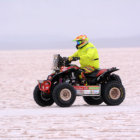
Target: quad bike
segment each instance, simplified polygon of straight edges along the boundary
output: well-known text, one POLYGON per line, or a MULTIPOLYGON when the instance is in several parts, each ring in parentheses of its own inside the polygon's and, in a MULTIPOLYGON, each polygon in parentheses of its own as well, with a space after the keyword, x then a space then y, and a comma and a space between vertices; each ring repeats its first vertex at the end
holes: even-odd
MULTIPOLYGON (((104 102, 108 105, 118 105, 122 103, 125 97, 125 90, 122 84, 122 82, 119 76, 115 74, 111 73, 120 69, 113 67, 109 69, 98 69, 93 72, 89 74, 85 74, 85 78, 86 78, 85 82, 82 81, 79 76, 83 70, 79 67, 76 65, 72 65, 70 61, 69 62, 67 57, 62 57, 58 54, 54 55, 53 68, 53 73, 48 76, 46 80, 38 80, 38 83, 34 90, 33 94, 35 102, 39 105, 43 107, 46 106, 50 106, 55 102, 58 106, 63 107, 67 107, 71 106, 74 102, 76 98, 76 96, 82 96, 85 102, 90 105, 98 105, 104 102)), ((76 56, 73 60, 77 60, 76 56)))

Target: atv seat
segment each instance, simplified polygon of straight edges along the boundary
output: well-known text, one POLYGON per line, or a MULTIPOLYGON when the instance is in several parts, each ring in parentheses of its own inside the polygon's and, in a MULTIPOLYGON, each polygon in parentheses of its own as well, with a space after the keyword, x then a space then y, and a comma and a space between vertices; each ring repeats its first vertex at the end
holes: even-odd
POLYGON ((97 69, 91 73, 87 74, 85 74, 85 76, 90 78, 94 78, 99 76, 106 71, 108 70, 106 69, 97 69))

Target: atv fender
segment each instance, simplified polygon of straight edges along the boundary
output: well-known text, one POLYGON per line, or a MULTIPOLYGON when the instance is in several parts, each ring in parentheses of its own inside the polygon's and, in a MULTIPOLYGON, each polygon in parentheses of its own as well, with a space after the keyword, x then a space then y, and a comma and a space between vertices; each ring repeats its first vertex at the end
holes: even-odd
POLYGON ((106 71, 97 78, 97 82, 102 81, 100 80, 105 80, 110 74, 111 73, 115 71, 120 70, 115 67, 111 67, 113 68, 107 69, 107 71, 106 71))

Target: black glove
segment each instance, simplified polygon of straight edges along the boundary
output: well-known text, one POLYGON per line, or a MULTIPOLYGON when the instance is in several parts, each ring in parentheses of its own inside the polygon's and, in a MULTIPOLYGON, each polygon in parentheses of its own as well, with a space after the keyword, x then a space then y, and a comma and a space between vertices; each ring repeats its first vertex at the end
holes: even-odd
POLYGON ((75 61, 80 60, 80 57, 73 57, 72 61, 75 61))

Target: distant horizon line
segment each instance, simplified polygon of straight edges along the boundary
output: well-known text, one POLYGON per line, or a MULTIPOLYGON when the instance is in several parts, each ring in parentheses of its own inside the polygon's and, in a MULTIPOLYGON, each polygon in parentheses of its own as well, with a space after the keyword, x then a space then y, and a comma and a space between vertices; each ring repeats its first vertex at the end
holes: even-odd
MULTIPOLYGON (((27 48, 29 49, 25 48, 19 48, 21 49, 17 48, 19 49, 15 48, 13 49, 0 49, 0 51, 44 51, 51 50, 49 51, 53 50, 52 51, 56 50, 54 51, 59 50, 78 50, 75 48, 27 48)), ((126 46, 127 47, 96 47, 99 49, 119 49, 117 48, 122 49, 133 49, 136 48, 134 49, 140 48, 140 46, 138 46, 132 47, 134 46, 130 47, 126 46)))

